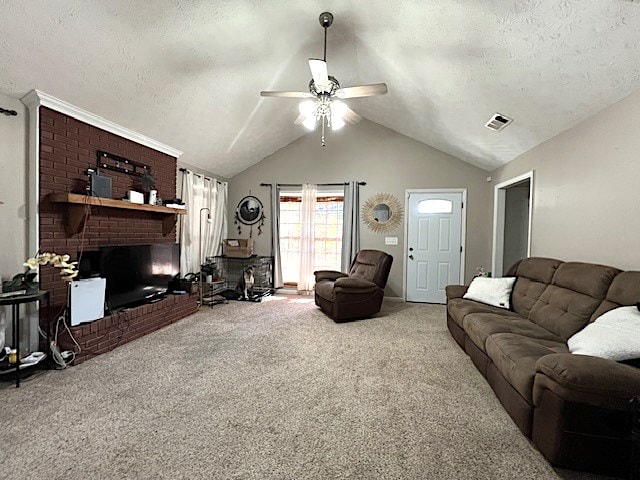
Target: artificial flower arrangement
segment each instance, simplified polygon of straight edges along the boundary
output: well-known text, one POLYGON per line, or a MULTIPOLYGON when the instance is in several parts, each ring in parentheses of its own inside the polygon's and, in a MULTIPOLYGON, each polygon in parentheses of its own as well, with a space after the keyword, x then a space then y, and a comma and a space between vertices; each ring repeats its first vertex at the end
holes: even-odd
POLYGON ((70 256, 66 254, 62 255, 46 252, 37 255, 26 260, 23 265, 27 268, 26 272, 15 275, 12 280, 3 282, 3 291, 7 292, 21 290, 25 290, 29 293, 34 293, 38 291, 38 282, 33 281, 37 275, 37 267, 50 264, 56 268, 61 269, 60 274, 63 280, 70 282, 78 275, 77 266, 78 262, 69 262, 70 256))

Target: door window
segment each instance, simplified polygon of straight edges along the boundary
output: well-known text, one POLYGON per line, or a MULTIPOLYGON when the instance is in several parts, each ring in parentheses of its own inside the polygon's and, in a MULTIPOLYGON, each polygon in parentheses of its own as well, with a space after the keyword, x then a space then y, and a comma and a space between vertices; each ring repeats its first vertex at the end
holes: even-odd
POLYGON ((418 203, 418 210, 417 208, 419 214, 445 214, 453 212, 453 202, 449 200, 441 199, 426 199, 428 200, 423 200, 418 203))

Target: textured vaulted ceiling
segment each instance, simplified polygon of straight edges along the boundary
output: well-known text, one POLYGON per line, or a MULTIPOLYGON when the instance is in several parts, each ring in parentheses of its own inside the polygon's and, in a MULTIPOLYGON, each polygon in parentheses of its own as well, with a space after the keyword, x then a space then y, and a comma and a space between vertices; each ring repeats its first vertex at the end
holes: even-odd
POLYGON ((387 82, 388 96, 350 100, 349 105, 362 116, 489 170, 504 163, 640 88, 640 3, 622 0, 478 0, 380 1, 353 0, 327 1, 198 1, 0 0, 0 92, 20 98, 34 87, 183 151, 183 160, 225 176, 234 175, 306 133, 291 123, 296 118, 296 100, 259 98, 260 89, 304 90, 310 78, 306 58, 322 56, 322 31, 316 17, 326 9, 336 16, 328 37, 328 70, 345 86, 363 83, 387 82), (516 118, 514 123, 498 134, 482 126, 495 111, 516 118))

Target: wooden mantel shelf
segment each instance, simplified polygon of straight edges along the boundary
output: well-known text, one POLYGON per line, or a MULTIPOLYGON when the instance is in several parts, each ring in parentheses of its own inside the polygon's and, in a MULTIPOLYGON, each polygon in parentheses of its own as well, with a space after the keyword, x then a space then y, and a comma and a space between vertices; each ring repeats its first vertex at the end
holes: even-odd
POLYGON ((47 196, 47 201, 58 203, 68 203, 68 215, 66 219, 66 230, 68 235, 78 234, 83 230, 86 217, 86 205, 131 210, 144 211, 163 215, 163 234, 166 235, 172 231, 177 219, 177 215, 186 215, 186 210, 154 205, 132 203, 119 200, 91 196, 71 193, 55 193, 47 196))

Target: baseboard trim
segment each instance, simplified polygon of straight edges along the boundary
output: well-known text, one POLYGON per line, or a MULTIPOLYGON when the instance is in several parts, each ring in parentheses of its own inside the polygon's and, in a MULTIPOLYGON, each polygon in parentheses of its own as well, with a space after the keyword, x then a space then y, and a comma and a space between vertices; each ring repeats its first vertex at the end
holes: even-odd
MULTIPOLYGON (((275 290, 274 295, 294 295, 309 296, 314 294, 312 293, 307 294, 303 293, 298 293, 297 289, 290 288, 282 287, 275 290)), ((385 296, 383 300, 391 302, 404 302, 403 298, 398 296, 385 296)))
POLYGON ((402 297, 394 296, 385 296, 383 300, 385 301, 396 302, 404 302, 403 298, 402 297))

